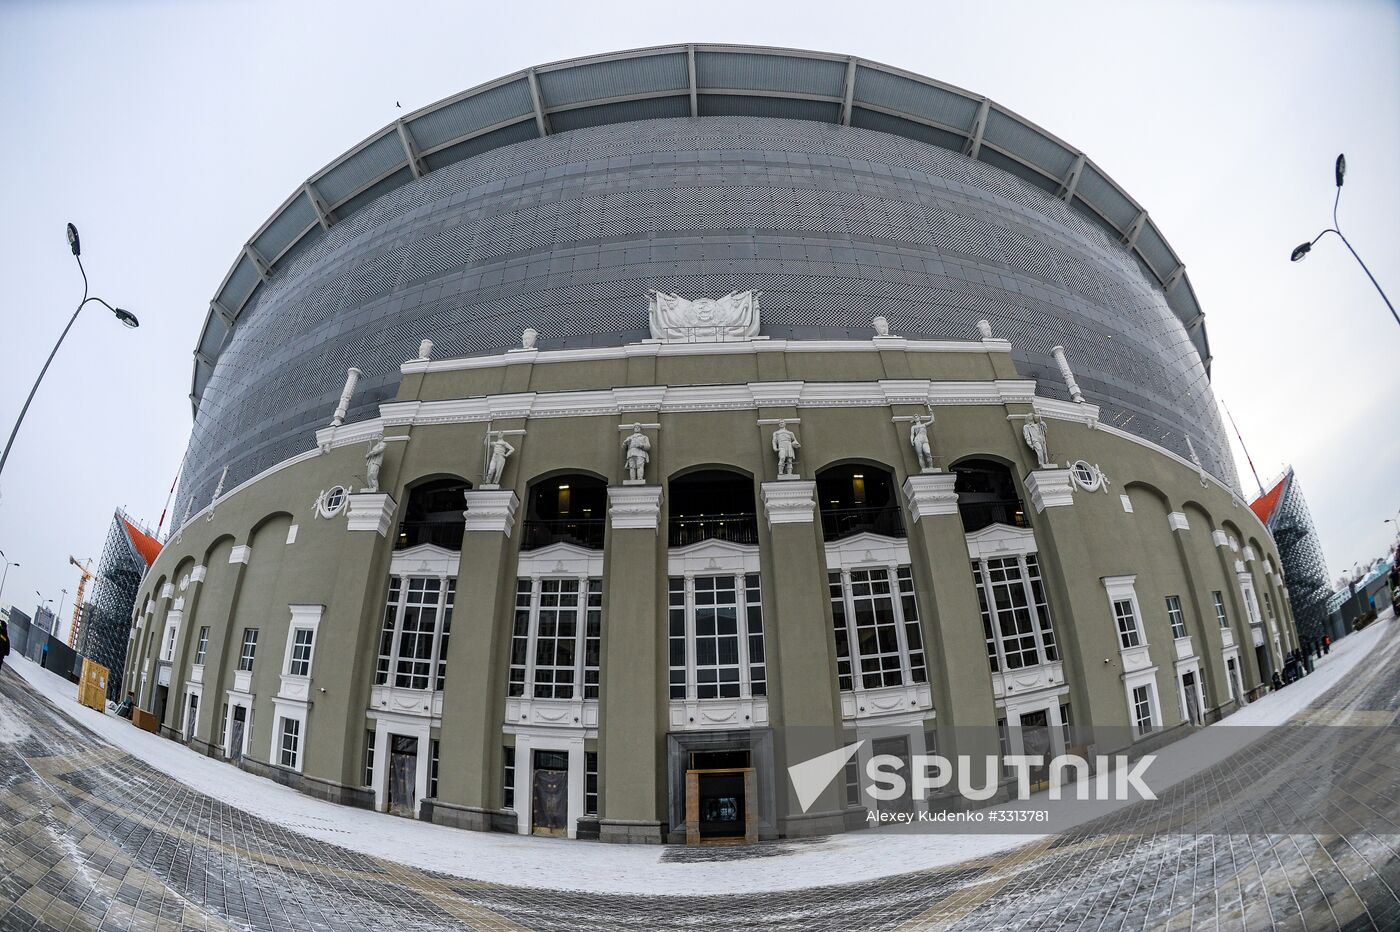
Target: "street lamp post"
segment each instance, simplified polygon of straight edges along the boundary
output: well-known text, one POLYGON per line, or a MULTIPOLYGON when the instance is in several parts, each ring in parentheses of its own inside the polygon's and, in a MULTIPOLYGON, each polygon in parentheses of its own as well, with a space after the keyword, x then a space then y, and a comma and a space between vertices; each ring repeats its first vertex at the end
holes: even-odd
POLYGON ((1335 164, 1335 182, 1337 191, 1333 211, 1333 226, 1324 230, 1311 240, 1301 244, 1293 250, 1290 257, 1293 262, 1301 261, 1321 238, 1329 233, 1334 233, 1341 239, 1368 277, 1397 321, 1400 325, 1400 316, 1374 276, 1339 228, 1337 211, 1346 169, 1345 154, 1339 154, 1335 164))
POLYGON ((96 302, 109 309, 124 326, 134 329, 140 325, 136 316, 128 311, 111 305, 101 298, 88 295, 88 280, 80 258, 81 249, 79 235, 75 226, 69 222, 67 226, 67 236, 71 251, 77 263, 84 282, 83 297, 63 331, 41 370, 22 408, 3 451, 0 455, 0 474, 1 474, 20 426, 41 382, 64 339, 83 308, 88 302, 96 302))
POLYGON ((0 550, 0 559, 4 559, 5 563, 3 574, 0 574, 0 595, 2 595, 5 581, 7 579, 8 571, 11 565, 20 566, 17 562, 11 563, 2 550, 0 550))

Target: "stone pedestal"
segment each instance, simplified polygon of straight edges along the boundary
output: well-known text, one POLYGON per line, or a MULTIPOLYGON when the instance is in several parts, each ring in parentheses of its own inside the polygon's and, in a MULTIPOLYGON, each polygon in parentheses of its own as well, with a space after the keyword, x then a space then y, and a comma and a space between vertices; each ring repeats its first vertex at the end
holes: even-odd
POLYGON ((468 491, 464 493, 467 508, 464 514, 466 531, 480 531, 503 532, 507 537, 511 535, 519 505, 519 498, 513 490, 493 489, 488 490, 468 491))
POLYGON ((347 512, 347 529, 351 531, 375 531, 382 537, 386 537, 392 524, 392 519, 397 506, 393 498, 387 493, 356 493, 348 495, 347 512))
POLYGON ((1033 471, 1026 477, 1025 486, 1037 514, 1044 512, 1046 508, 1068 506, 1073 504, 1074 486, 1070 471, 1066 469, 1043 469, 1033 471))

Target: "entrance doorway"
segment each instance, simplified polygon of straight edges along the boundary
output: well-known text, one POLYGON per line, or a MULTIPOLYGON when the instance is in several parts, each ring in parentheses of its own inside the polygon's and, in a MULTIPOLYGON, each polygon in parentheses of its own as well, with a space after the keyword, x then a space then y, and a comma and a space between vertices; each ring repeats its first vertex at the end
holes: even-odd
POLYGON ((189 696, 189 700, 184 732, 184 736, 187 741, 195 738, 195 730, 197 721, 198 701, 200 697, 192 692, 189 696))
POLYGON ((1258 645, 1255 649, 1260 679, 1262 683, 1269 683, 1273 670, 1273 666, 1270 660, 1269 653, 1265 645, 1258 645))
POLYGON ((394 734, 391 739, 387 778, 388 811, 392 814, 411 818, 416 817, 416 798, 418 743, 417 737, 394 734))
POLYGON ((687 843, 726 841, 757 841, 756 779, 749 750, 732 750, 695 751, 690 753, 690 765, 686 773, 686 794, 685 807, 687 843))
POLYGON ((531 827, 533 834, 567 837, 568 791, 569 787, 568 752, 535 749, 533 753, 532 764, 531 827))
MULTIPOLYGON (((904 763, 903 772, 909 774, 910 756, 909 740, 906 735, 876 738, 872 743, 872 756, 888 755, 896 757, 904 763)), ((912 814, 914 810, 911 781, 906 779, 903 794, 895 799, 878 801, 878 810, 882 813, 897 813, 912 814)))
POLYGON ((1230 658, 1227 662, 1227 671, 1233 694, 1239 705, 1244 705, 1246 701, 1240 678, 1238 664, 1234 658, 1230 658))
POLYGON ((1040 765, 1029 767, 1029 788, 1032 793, 1048 785, 1049 763, 1054 756, 1048 710, 1041 709, 1023 713, 1019 716, 1022 744, 1022 754, 1029 756, 1040 756, 1044 762, 1040 765))
POLYGON ((232 713, 232 720, 230 724, 228 751, 228 757, 233 760, 240 760, 243 752, 247 710, 243 705, 234 705, 232 713))
POLYGON ((1182 675, 1181 683, 1185 698, 1187 720, 1194 725, 1199 725, 1203 723, 1203 719, 1196 682, 1196 675, 1194 671, 1188 671, 1182 675))

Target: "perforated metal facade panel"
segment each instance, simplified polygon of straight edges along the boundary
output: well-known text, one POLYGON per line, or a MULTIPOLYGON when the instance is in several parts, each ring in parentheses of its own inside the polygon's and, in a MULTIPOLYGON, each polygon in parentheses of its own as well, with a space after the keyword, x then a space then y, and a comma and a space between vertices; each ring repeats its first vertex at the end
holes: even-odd
POLYGON ((1049 350, 1063 343, 1086 395, 1102 407, 1104 420, 1185 455, 1188 432, 1209 470, 1234 482, 1234 471, 1201 359, 1159 287, 1117 241, 1059 199, 1001 170, 928 144, 875 131, 788 119, 727 116, 628 122, 563 132, 482 153, 394 189, 335 225, 319 241, 280 266, 245 308, 207 384, 193 432, 178 514, 188 496, 205 505, 225 464, 230 486, 313 444, 312 431, 328 421, 349 365, 364 371, 350 419, 369 417, 396 390, 399 364, 431 337, 439 357, 492 352, 516 345, 522 328, 533 326, 545 348, 618 344, 646 337, 646 292, 654 288, 695 296, 760 289, 765 334, 790 338, 870 337, 870 318, 883 313, 896 333, 913 337, 976 339, 979 318, 1012 341, 1019 367, 1052 395, 1067 397, 1049 350))

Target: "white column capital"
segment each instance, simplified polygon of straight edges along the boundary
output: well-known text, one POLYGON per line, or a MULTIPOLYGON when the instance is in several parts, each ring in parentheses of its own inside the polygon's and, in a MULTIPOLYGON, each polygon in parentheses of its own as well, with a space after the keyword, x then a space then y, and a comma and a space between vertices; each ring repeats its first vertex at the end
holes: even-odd
POLYGON ((658 530, 660 505, 663 491, 662 486, 609 486, 608 493, 610 525, 612 529, 649 529, 654 531, 658 530))
POLYGON ((761 490, 765 511, 770 528, 776 524, 799 523, 813 523, 816 506, 816 482, 809 480, 782 480, 761 483, 761 490))
POLYGON ((1224 531, 1218 529, 1213 531, 1211 537, 1215 546, 1219 548, 1227 548, 1229 544, 1227 536, 1224 531))
POLYGON ((347 529, 351 531, 376 531, 381 537, 387 537, 397 505, 394 499, 387 493, 354 493, 348 495, 347 513, 347 529))
POLYGON ((1026 478, 1025 485, 1037 513, 1043 512, 1046 508, 1072 505, 1074 487, 1070 471, 1066 469, 1044 469, 1032 471, 1026 478))
POLYGON ((1181 512, 1171 512, 1167 517, 1170 528, 1174 531, 1190 531, 1190 526, 1185 514, 1181 512))
POLYGON ((247 545, 237 545, 231 548, 230 554, 228 560, 229 564, 248 564, 251 556, 251 547, 247 545))
POLYGON ((944 515, 956 515, 958 511, 955 487, 957 476, 953 473, 923 473, 907 477, 902 488, 914 523, 927 516, 944 515))
POLYGON ((471 531, 476 530, 502 532, 509 538, 512 531, 516 514, 519 506, 519 498, 513 490, 490 490, 468 491, 464 493, 467 507, 464 513, 466 530, 471 531))

